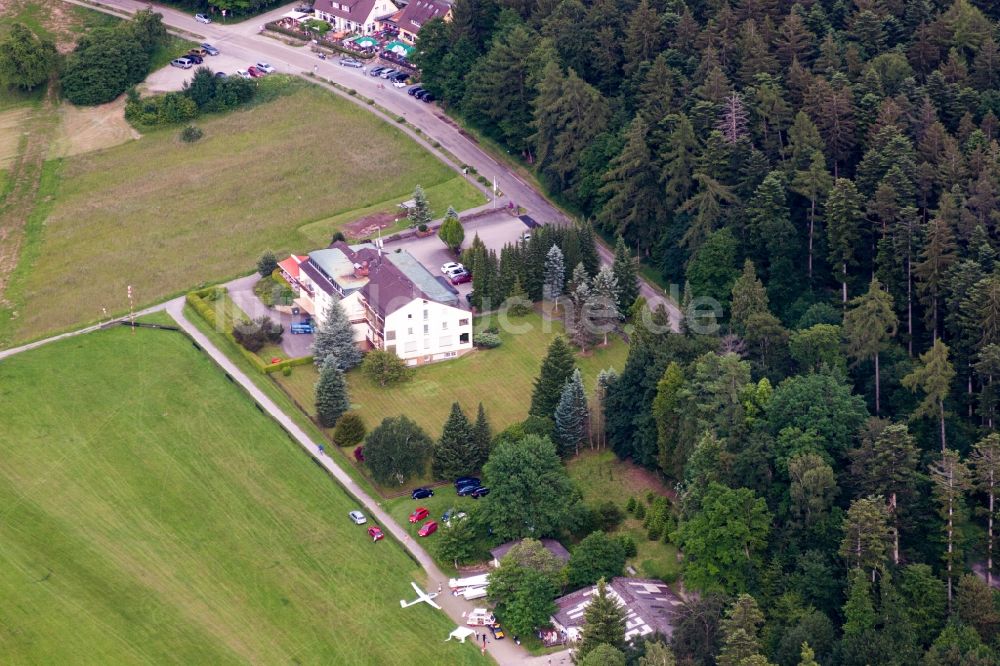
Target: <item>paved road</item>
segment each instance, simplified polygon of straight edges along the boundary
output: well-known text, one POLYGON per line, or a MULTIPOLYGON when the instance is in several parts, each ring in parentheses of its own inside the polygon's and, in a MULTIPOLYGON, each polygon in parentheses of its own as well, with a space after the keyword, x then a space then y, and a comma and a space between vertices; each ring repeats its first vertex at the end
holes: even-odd
MULTIPOLYGON (((259 33, 264 24, 276 19, 294 6, 289 5, 244 22, 226 26, 218 24, 203 25, 194 20, 193 15, 167 7, 157 6, 156 11, 162 13, 167 26, 201 36, 227 54, 240 58, 248 64, 264 59, 284 73, 302 75, 316 71, 319 77, 356 89, 396 115, 402 116, 463 163, 473 166, 482 175, 491 180, 495 177, 506 199, 521 205, 538 221, 565 224, 571 222, 566 215, 511 169, 495 160, 474 141, 461 133, 455 123, 435 104, 426 104, 407 95, 405 90, 386 86, 382 80, 368 76, 360 70, 338 66, 335 59, 321 61, 303 46, 293 46, 259 33)), ((653 307, 662 304, 666 306, 675 325, 680 321, 680 314, 675 304, 658 288, 643 280, 640 286, 641 293, 653 307)), ((129 13, 150 7, 149 3, 132 0, 98 0, 101 4, 129 13)), ((352 97, 343 95, 364 110, 381 115, 379 111, 352 97)), ((613 254, 602 245, 601 252, 602 260, 609 263, 613 254)), ((420 136, 416 140, 433 152, 438 153, 420 136)), ((66 0, 80 4, 80 0, 66 0)))

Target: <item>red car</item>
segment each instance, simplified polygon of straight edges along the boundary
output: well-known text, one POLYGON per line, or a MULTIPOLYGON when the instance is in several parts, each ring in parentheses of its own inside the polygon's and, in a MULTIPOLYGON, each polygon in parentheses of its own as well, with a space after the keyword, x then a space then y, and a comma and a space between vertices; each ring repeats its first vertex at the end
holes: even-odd
POLYGON ((453 274, 451 278, 451 283, 454 285, 471 282, 472 278, 471 273, 467 272, 461 272, 453 274))
POLYGON ((409 517, 409 523, 416 523, 422 520, 428 516, 429 512, 427 508, 423 507, 418 507, 409 517))
POLYGON ((437 529, 438 525, 436 521, 428 521, 419 529, 418 534, 421 537, 425 537, 430 535, 434 533, 437 529))
POLYGON ((247 71, 252 78, 259 78, 265 76, 265 73, 253 66, 252 66, 247 69, 247 71))
POLYGON ((367 529, 368 534, 373 540, 374 543, 384 538, 384 534, 378 526, 372 526, 367 529))

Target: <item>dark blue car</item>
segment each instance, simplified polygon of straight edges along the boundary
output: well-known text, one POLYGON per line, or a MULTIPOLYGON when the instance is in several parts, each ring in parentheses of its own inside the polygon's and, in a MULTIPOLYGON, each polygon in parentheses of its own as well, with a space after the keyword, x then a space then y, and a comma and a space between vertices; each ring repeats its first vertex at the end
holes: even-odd
POLYGON ((423 499, 434 496, 434 492, 430 488, 422 487, 413 490, 411 494, 411 498, 415 500, 423 499))

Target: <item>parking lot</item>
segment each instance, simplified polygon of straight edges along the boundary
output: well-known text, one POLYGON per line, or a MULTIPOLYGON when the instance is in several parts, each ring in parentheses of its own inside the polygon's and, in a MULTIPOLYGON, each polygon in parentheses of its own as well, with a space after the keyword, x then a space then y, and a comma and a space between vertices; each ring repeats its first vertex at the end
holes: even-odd
MULTIPOLYGON (((202 65, 195 65, 189 69, 182 69, 169 65, 150 74, 145 83, 146 90, 152 93, 176 91, 181 89, 184 82, 189 81, 199 66, 207 66, 214 72, 220 71, 232 76, 237 70, 245 70, 257 61, 226 52, 224 47, 220 45, 221 54, 217 56, 206 56, 202 65)), ((268 63, 274 66, 277 72, 282 71, 282 63, 268 63)), ((177 53, 175 57, 182 57, 184 53, 177 53)), ((258 59, 263 61, 264 57, 258 59)))
MULTIPOLYGON (((530 229, 519 219, 502 210, 463 223, 466 238, 462 247, 468 247, 477 233, 486 246, 499 252, 504 245, 516 243, 522 235, 530 229)), ((435 275, 439 275, 441 265, 457 260, 436 235, 421 238, 413 237, 385 244, 385 249, 390 252, 398 248, 405 249, 435 275)), ((455 286, 462 298, 472 290, 472 283, 466 283, 455 286)))

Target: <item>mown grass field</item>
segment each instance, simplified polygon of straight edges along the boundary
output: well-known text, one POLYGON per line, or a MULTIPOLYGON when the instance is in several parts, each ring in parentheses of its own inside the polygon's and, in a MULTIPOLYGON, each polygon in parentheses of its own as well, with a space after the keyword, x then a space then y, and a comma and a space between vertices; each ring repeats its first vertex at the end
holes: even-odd
MULTIPOLYGON (((520 333, 501 331, 502 346, 489 350, 477 350, 457 359, 416 368, 411 379, 395 386, 383 388, 356 370, 347 374, 352 406, 364 419, 369 429, 375 427, 384 417, 405 414, 414 420, 432 437, 438 437, 453 403, 457 400, 470 418, 475 418, 478 402, 483 403, 495 432, 527 417, 534 382, 548 347, 554 337, 563 332, 562 323, 544 320, 536 313, 512 322, 528 330, 520 333)), ((587 355, 577 355, 576 361, 581 370, 588 393, 592 392, 600 369, 614 367, 620 372, 624 367, 628 346, 618 338, 612 338, 608 346, 589 350, 587 355)), ((311 410, 314 403, 313 390, 318 375, 312 366, 295 367, 292 375, 275 377, 299 403, 311 410)), ((480 318, 476 323, 478 328, 488 325, 480 318)))
MULTIPOLYGON (((585 452, 567 462, 568 475, 580 489, 586 501, 594 505, 611 499, 624 513, 627 500, 631 495, 644 503, 646 494, 651 491, 659 495, 666 495, 668 489, 653 473, 626 461, 619 460, 612 451, 605 449, 585 452)), ((678 550, 673 544, 649 540, 641 521, 626 512, 626 519, 615 533, 631 533, 639 553, 626 564, 635 568, 639 576, 660 579, 671 583, 680 574, 681 566, 677 558, 678 550)))
POLYGON ((7 337, 17 341, 99 318, 105 308, 110 313, 127 311, 126 286, 132 284, 137 304, 150 303, 195 286, 246 272, 265 248, 280 252, 312 250, 335 229, 319 234, 314 224, 306 236, 298 230, 320 220, 387 201, 408 199, 417 183, 430 188, 455 180, 460 187, 446 190, 455 201, 432 201, 436 207, 474 205, 483 199, 479 192, 394 127, 319 88, 300 83, 292 93, 242 111, 198 120, 206 136, 194 145, 179 142, 177 128, 158 130, 127 144, 66 159, 35 258, 7 337))
POLYGON ((485 664, 474 647, 442 642, 454 625, 441 612, 422 606, 401 610, 398 599, 412 597, 409 580, 422 580, 421 571, 396 542, 373 542, 345 516, 356 505, 182 335, 173 332, 116 328, 48 345, 0 363, 0 544, 0 663, 188 663, 485 664))

